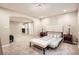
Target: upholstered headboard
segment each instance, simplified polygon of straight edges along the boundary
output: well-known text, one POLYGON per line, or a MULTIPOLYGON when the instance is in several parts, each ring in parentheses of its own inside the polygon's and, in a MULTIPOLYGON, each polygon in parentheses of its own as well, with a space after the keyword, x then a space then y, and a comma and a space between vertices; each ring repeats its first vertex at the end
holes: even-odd
POLYGON ((62 38, 63 36, 63 26, 59 25, 55 25, 53 26, 48 26, 47 29, 47 34, 61 34, 62 38))
POLYGON ((61 25, 52 25, 54 26, 49 26, 45 29, 47 29, 47 31, 59 32, 63 32, 63 26, 61 25))
POLYGON ((51 31, 47 31, 47 35, 53 34, 51 35, 56 34, 62 35, 60 36, 63 37, 63 32, 51 31))

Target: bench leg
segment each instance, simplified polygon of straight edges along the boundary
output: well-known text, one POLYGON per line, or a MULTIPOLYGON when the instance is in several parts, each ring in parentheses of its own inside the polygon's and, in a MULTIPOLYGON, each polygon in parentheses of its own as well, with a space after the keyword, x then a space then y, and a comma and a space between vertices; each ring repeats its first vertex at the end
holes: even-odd
POLYGON ((45 55, 45 48, 43 48, 43 55, 45 55))
POLYGON ((30 43, 30 48, 31 46, 31 41, 30 43))

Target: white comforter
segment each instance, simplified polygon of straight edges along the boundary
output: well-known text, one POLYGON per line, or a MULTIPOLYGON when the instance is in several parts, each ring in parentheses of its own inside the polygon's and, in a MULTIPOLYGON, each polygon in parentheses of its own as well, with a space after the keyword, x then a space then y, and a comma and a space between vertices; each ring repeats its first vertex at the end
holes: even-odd
POLYGON ((52 48, 53 48, 57 47, 62 39, 63 38, 52 38, 50 44, 48 45, 52 48))
POLYGON ((30 40, 30 42, 43 48, 47 47, 48 45, 52 48, 53 48, 57 47, 59 43, 62 39, 63 38, 53 38, 46 36, 42 38, 35 38, 30 40))

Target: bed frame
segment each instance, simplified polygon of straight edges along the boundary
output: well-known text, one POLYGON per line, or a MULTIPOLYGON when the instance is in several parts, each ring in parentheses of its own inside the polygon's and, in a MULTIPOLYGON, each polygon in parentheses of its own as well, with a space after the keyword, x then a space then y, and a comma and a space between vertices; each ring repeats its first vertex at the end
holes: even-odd
MULTIPOLYGON (((63 38, 63 32, 59 32, 53 31, 47 31, 48 34, 48 32, 53 33, 61 33, 62 37, 63 38)), ((48 50, 48 46, 44 48, 41 47, 43 52, 43 55, 45 55, 45 52, 47 48, 48 50)), ((31 47, 32 46, 32 42, 30 42, 29 46, 31 47)), ((58 47, 63 40, 63 39, 62 39, 59 44, 56 48, 58 47)), ((55 48, 54 47, 54 49, 55 49, 55 48)))

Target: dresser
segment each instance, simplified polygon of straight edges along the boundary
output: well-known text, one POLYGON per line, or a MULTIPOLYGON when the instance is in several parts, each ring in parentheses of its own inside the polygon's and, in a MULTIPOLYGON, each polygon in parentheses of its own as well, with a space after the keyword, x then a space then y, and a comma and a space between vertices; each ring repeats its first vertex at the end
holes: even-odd
POLYGON ((71 34, 64 34, 64 42, 72 44, 73 43, 73 39, 71 34))

